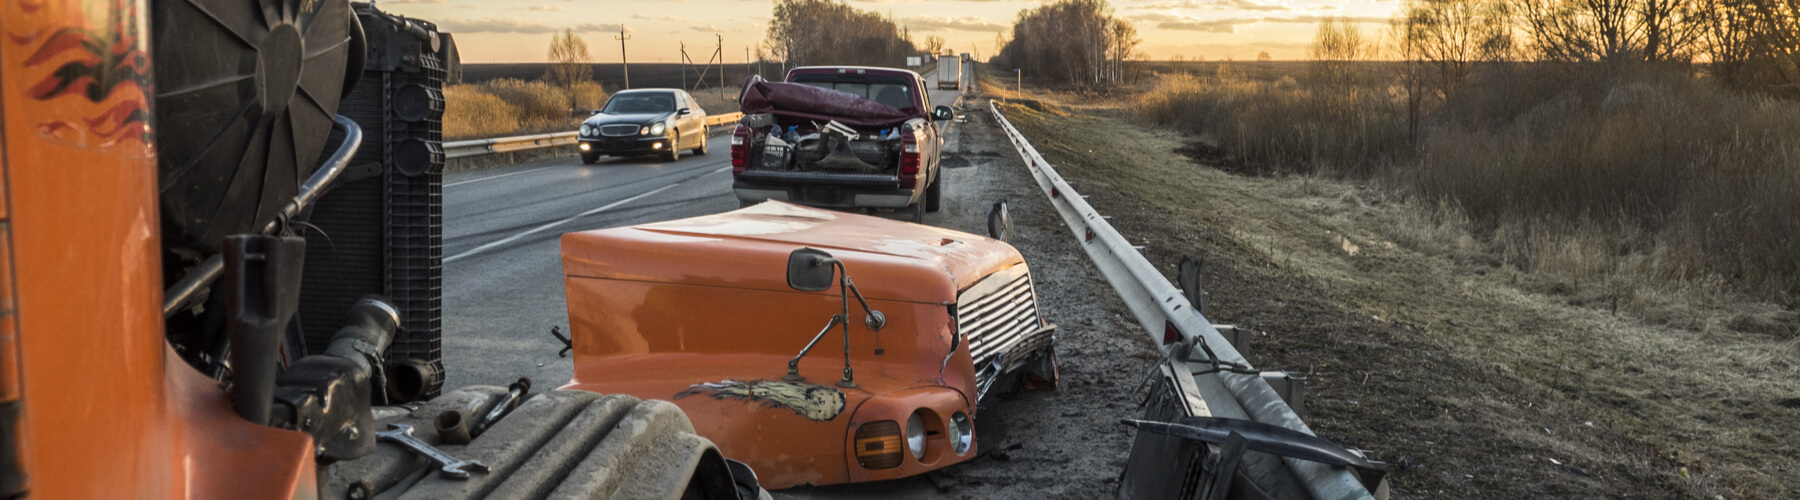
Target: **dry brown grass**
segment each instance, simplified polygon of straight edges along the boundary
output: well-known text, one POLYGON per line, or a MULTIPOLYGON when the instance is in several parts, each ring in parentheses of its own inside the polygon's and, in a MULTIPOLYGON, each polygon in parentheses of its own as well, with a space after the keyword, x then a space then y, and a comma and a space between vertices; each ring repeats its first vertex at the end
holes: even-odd
POLYGON ((588 114, 588 110, 599 109, 610 96, 599 83, 581 82, 567 88, 553 86, 545 82, 513 79, 496 79, 476 85, 453 85, 445 89, 446 105, 444 124, 446 138, 451 140, 494 137, 518 134, 573 130, 588 114))
MULTIPOLYGON (((1408 137, 1403 92, 1396 86, 1311 87, 1289 79, 1248 81, 1221 64, 1215 76, 1165 75, 1153 89, 1138 95, 1130 107, 1140 119, 1194 133, 1226 151, 1220 166, 1241 172, 1323 174, 1377 181, 1434 209, 1421 220, 1448 220, 1483 243, 1484 250, 1523 270, 1546 273, 1575 289, 1597 286, 1621 291, 1646 286, 1723 285, 1793 306, 1800 296, 1800 202, 1800 110, 1794 103, 1738 94, 1687 74, 1651 68, 1600 74, 1557 68, 1500 68, 1481 75, 1462 94, 1427 112, 1417 144, 1408 137)), ((1423 235, 1439 247, 1462 237, 1423 235)))
POLYGON ((517 109, 498 97, 482 92, 476 85, 452 85, 444 89, 446 106, 443 121, 445 139, 454 140, 502 136, 517 130, 519 126, 517 109))

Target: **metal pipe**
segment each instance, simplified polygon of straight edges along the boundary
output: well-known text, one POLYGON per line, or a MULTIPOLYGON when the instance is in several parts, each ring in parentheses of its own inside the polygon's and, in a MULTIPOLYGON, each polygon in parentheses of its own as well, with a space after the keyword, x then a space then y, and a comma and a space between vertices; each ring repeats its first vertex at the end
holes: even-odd
POLYGON ((824 334, 828 333, 833 327, 846 320, 843 316, 834 315, 825 327, 809 341, 809 343, 793 358, 789 362, 788 374, 784 376, 784 380, 791 381, 799 381, 804 379, 798 373, 798 364, 801 359, 810 352, 824 334))
MULTIPOLYGON (((333 115, 333 128, 345 132, 345 138, 336 152, 302 185, 298 194, 280 213, 276 219, 263 227, 262 234, 274 233, 280 221, 286 220, 297 214, 316 200, 347 166, 362 140, 362 133, 359 126, 353 121, 340 115, 333 115)), ((186 305, 197 296, 199 291, 209 286, 223 274, 222 255, 216 254, 209 257, 165 291, 164 316, 169 317, 186 305)))

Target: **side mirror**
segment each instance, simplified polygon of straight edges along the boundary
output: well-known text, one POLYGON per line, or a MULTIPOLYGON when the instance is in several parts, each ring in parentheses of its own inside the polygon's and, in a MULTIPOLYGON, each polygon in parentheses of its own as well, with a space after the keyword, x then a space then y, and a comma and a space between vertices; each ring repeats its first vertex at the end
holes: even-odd
POLYGON ((790 254, 787 267, 787 280, 790 287, 796 290, 810 292, 824 291, 830 288, 835 275, 834 268, 835 259, 827 252, 811 248, 800 248, 790 254))
POLYGON ((931 116, 934 121, 946 121, 954 119, 954 113, 951 108, 944 106, 936 106, 933 110, 931 116))
POLYGON ((679 115, 684 115, 682 116, 688 115, 692 113, 692 110, 689 108, 681 108, 678 112, 679 115))
POLYGON ((1005 199, 995 202, 987 217, 987 231, 990 238, 1002 241, 1009 241, 1013 223, 1005 199))
POLYGON ((601 114, 601 110, 596 109, 591 111, 590 116, 597 115, 601 114))

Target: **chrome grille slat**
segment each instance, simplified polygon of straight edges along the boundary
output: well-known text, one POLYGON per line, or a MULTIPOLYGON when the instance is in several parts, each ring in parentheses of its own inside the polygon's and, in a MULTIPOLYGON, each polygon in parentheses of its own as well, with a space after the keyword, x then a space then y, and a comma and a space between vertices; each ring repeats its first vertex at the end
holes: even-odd
POLYGON ((994 274, 968 288, 959 296, 956 322, 959 331, 966 339, 975 366, 978 391, 983 394, 996 379, 1036 354, 1050 342, 1051 335, 1041 335, 1034 338, 1032 334, 1046 330, 1027 269, 1022 265, 994 274))

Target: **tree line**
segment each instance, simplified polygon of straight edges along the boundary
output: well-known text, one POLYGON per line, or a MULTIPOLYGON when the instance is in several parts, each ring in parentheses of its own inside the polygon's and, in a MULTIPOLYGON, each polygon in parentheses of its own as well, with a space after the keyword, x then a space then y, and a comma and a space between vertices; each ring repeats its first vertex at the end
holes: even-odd
POLYGON ((877 13, 861 10, 835 0, 781 0, 773 7, 773 18, 768 27, 764 48, 769 56, 793 66, 829 65, 902 66, 906 57, 918 54, 909 33, 890 18, 877 13))
POLYGON ((1111 6, 1104 0, 1062 0, 1058 2, 1020 11, 1015 21, 1010 38, 1002 36, 996 40, 1001 47, 993 63, 1016 68, 1037 78, 1089 86, 1106 86, 1121 83, 1127 79, 1126 62, 1143 57, 1137 47, 1141 42, 1136 29, 1130 22, 1114 16, 1111 6))
POLYGON ((1560 63, 1601 63, 1614 66, 1647 63, 1701 64, 1725 84, 1749 90, 1796 93, 1800 78, 1800 0, 1408 0, 1392 24, 1397 58, 1427 65, 1426 83, 1439 94, 1455 92, 1478 62, 1533 61, 1560 63))

